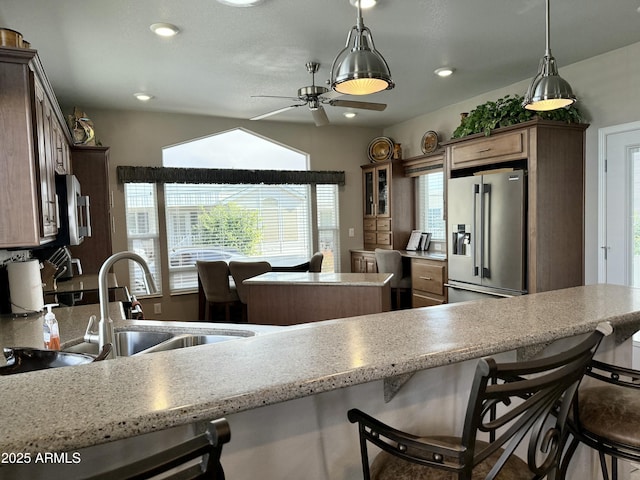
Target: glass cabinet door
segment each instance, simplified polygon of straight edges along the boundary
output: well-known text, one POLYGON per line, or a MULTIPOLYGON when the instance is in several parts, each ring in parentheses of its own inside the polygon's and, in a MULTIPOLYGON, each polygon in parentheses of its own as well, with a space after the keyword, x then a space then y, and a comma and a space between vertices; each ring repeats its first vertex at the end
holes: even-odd
POLYGON ((376 168, 377 205, 377 209, 376 216, 389 216, 389 167, 386 166, 376 168))
POLYGON ((363 178, 364 184, 363 183, 364 205, 364 216, 375 216, 375 210, 374 187, 374 175, 375 169, 366 170, 362 173, 364 174, 363 178))

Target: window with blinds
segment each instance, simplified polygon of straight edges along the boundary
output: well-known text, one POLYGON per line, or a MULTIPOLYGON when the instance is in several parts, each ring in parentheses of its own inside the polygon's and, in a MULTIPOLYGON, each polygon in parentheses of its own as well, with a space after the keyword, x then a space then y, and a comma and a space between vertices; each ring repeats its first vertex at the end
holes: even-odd
MULTIPOLYGON (((148 183, 136 183, 134 184, 125 184, 125 200, 128 249, 142 256, 147 262, 153 275, 158 291, 161 292, 161 264, 159 254, 159 234, 157 210, 156 185, 148 183)), ((143 271, 135 262, 129 262, 129 271, 131 282, 130 288, 133 294, 140 295, 147 294, 143 271)))
POLYGON ((432 240, 445 241, 444 202, 444 175, 442 171, 435 172, 422 175, 416 177, 417 205, 417 228, 422 231, 432 233, 432 240))
POLYGON ((303 263, 309 259, 313 248, 311 217, 310 185, 212 185, 166 184, 165 189, 165 212, 167 224, 167 240, 170 287, 173 292, 197 287, 196 261, 261 259, 275 265, 287 266, 303 263))
MULTIPOLYGON (((154 268, 160 269, 159 255, 166 259, 169 288, 171 292, 191 291, 197 288, 196 261, 266 260, 275 266, 291 266, 306 262, 316 250, 324 253, 323 270, 331 272, 339 268, 339 239, 338 188, 337 184, 308 183, 290 184, 278 182, 274 165, 285 171, 307 171, 308 156, 239 129, 165 149, 165 167, 230 168, 273 171, 276 179, 267 183, 172 183, 165 181, 156 188, 162 201, 158 202, 155 183, 125 183, 128 234, 130 247, 150 259, 154 268), (158 233, 158 205, 164 205, 164 232, 158 233), (225 153, 225 160, 216 161, 212 151, 225 153), (253 155, 234 153, 246 146, 253 155), (166 245, 165 253, 160 254, 160 245, 166 245), (225 135, 230 143, 223 147, 225 135), (269 145, 257 148, 256 143, 269 145), (159 242, 160 235, 167 241, 159 242)), ((142 274, 132 270, 133 293, 143 294, 142 274)))

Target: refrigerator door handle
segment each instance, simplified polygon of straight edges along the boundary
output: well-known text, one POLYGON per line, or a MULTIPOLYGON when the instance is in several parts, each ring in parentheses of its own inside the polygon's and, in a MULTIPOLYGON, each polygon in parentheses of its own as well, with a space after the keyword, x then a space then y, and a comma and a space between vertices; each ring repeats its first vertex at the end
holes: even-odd
POLYGON ((471 230, 472 270, 472 276, 478 276, 480 270, 477 261, 477 251, 478 247, 482 248, 482 240, 481 242, 482 235, 477 235, 477 201, 480 191, 481 184, 473 184, 473 209, 471 230))
POLYGON ((481 275, 482 278, 490 278, 491 276, 489 267, 490 263, 489 253, 491 244, 490 231, 489 227, 491 220, 491 184, 484 184, 483 182, 481 196, 481 218, 482 240, 481 255, 480 259, 481 275))

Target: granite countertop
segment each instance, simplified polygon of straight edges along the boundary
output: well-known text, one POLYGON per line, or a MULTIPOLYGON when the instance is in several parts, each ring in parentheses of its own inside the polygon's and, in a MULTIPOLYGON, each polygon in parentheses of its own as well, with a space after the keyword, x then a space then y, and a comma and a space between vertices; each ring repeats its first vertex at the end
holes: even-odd
MULTIPOLYGON (((83 275, 76 275, 68 279, 56 281, 56 289, 45 290, 44 293, 70 293, 86 291, 96 291, 99 289, 98 280, 98 274, 85 274, 83 275)), ((110 289, 117 288, 118 286, 116 277, 114 273, 109 273, 107 276, 108 286, 110 289)))
POLYGON ((640 290, 621 286, 593 285, 499 300, 494 299, 407 310, 318 322, 285 328, 277 332, 225 342, 65 368, 27 373, 2 378, 3 394, 0 398, 0 417, 3 433, 0 437, 0 452, 30 452, 71 450, 175 426, 222 417, 229 414, 319 393, 511 350, 538 345, 592 331, 600 321, 609 320, 621 332, 633 333, 640 324, 640 290))
POLYGON ((382 286, 386 284, 390 281, 392 274, 386 273, 321 273, 299 272, 268 272, 245 280, 243 284, 252 285, 308 285, 312 286, 325 285, 366 286, 382 286))
MULTIPOLYGON (((22 347, 43 348, 43 324, 45 311, 25 316, 5 315, 0 315, 0 347, 22 347)), ((62 342, 78 342, 84 335, 91 315, 100 316, 100 309, 98 303, 73 307, 57 307, 52 309, 58 322, 62 342)), ((123 320, 125 315, 121 302, 111 302, 109 306, 109 314, 114 321, 123 320)), ((1 365, 6 364, 3 356, 0 360, 1 365)))

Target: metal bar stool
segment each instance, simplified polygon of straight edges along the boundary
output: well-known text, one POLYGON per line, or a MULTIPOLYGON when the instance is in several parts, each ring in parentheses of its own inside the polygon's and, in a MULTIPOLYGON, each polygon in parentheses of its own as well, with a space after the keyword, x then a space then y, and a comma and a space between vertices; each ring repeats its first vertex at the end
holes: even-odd
POLYGON ((563 461, 562 476, 564 477, 577 446, 581 442, 598 451, 603 477, 606 480, 610 479, 606 459, 608 455, 611 460, 611 477, 616 480, 618 475, 618 458, 640 463, 640 383, 640 371, 612 365, 594 360, 585 375, 598 380, 580 389, 569 417, 568 425, 573 437, 563 461))
POLYGON ((198 480, 225 480, 224 471, 220 461, 223 445, 230 441, 230 430, 228 422, 224 418, 215 420, 210 422, 207 431, 187 441, 149 457, 104 473, 92 476, 90 480, 137 480, 148 479, 163 474, 162 479, 179 480, 187 479, 198 480))
POLYGON ((603 336, 612 333, 611 324, 603 323, 587 339, 565 352, 544 358, 524 362, 498 363, 492 358, 481 359, 478 364, 471 389, 462 437, 442 436, 420 437, 395 429, 356 409, 348 411, 349 421, 359 424, 360 446, 364 480, 433 479, 464 479, 479 478, 520 479, 543 478, 558 467, 566 433, 566 420, 576 390, 603 336), (515 455, 515 449, 528 438, 528 457, 526 462, 515 455), (369 466, 368 442, 382 450, 369 466), (479 431, 487 435, 487 441, 477 439, 479 431))

